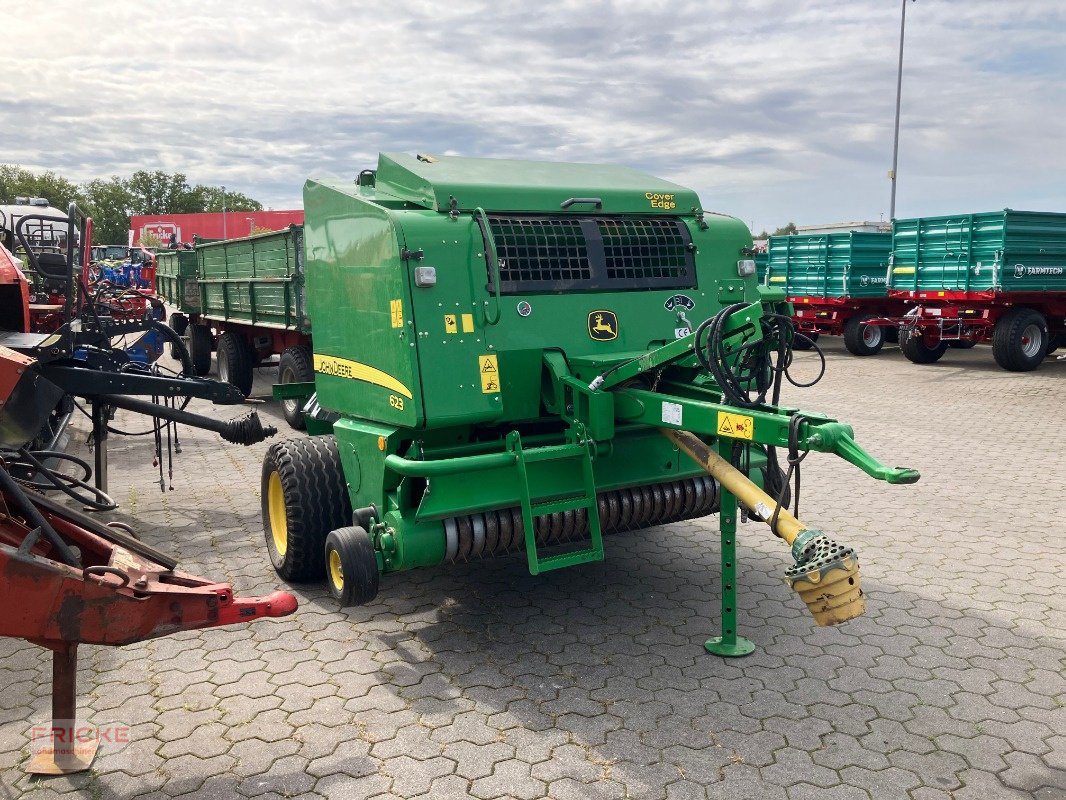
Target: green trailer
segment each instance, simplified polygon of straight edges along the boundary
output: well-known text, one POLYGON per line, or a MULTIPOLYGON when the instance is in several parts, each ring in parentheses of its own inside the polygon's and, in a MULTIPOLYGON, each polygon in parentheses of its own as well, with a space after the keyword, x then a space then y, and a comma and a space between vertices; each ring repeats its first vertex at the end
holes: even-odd
POLYGON ((381 154, 377 167, 351 180, 309 180, 304 188, 307 309, 314 322, 314 389, 330 433, 277 443, 265 455, 261 483, 265 539, 271 563, 286 581, 320 580, 345 605, 371 601, 383 577, 419 567, 521 553, 533 575, 602 560, 608 533, 638 530, 720 513, 723 629, 706 647, 722 655, 742 655, 752 648, 736 631, 736 528, 739 504, 791 545, 795 563, 785 575, 822 625, 843 621, 863 612, 854 551, 803 525, 788 509, 788 479, 778 465, 775 447, 836 453, 882 481, 910 483, 917 472, 883 467, 855 443, 851 428, 827 417, 780 406, 778 395, 793 336, 784 290, 758 286, 749 230, 737 219, 704 213, 694 191, 633 170, 614 166, 381 154))
MULTIPOLYGON (((250 394, 254 368, 273 355, 280 355, 279 372, 281 384, 313 382, 311 351, 310 318, 305 308, 303 225, 292 225, 286 229, 233 239, 197 242, 193 252, 195 297, 182 294, 183 304, 178 307, 180 318, 171 322, 187 340, 195 372, 205 375, 210 368, 212 350, 216 352, 219 378, 250 394)), ((299 398, 289 397, 284 402, 284 413, 291 426, 303 427, 299 398)))
POLYGON ((766 285, 783 288, 795 309, 794 319, 800 332, 813 342, 821 335, 842 335, 849 353, 860 356, 876 355, 886 341, 894 340, 895 329, 869 324, 873 320, 902 315, 907 309, 901 301, 888 298, 887 275, 892 237, 890 233, 850 231, 844 232, 770 237, 766 285))
POLYGON ((924 364, 938 361, 950 346, 970 347, 979 342, 991 341, 994 358, 1002 368, 1018 372, 1035 369, 1049 353, 1066 343, 1066 214, 1009 210, 894 220, 889 295, 913 306, 901 329, 901 348, 911 361, 924 364))

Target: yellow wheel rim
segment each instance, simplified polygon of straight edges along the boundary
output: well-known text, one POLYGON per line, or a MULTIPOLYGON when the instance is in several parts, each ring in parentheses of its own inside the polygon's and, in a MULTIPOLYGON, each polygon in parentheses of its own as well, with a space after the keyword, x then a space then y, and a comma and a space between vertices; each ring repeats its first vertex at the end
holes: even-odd
POLYGON ((268 513, 274 547, 280 556, 284 556, 287 550, 287 523, 284 493, 279 473, 275 471, 271 473, 268 484, 268 513))
POLYGON ((338 551, 334 549, 329 551, 329 573, 331 581, 338 593, 343 592, 344 586, 344 578, 340 555, 338 551))

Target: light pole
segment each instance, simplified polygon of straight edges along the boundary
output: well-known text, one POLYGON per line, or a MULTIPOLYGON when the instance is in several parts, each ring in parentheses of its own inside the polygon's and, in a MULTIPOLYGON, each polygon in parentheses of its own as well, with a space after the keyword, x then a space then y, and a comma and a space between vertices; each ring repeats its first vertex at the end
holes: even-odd
POLYGON ((906 8, 908 0, 902 0, 901 22, 897 79, 897 86, 895 114, 892 168, 889 174, 891 185, 890 220, 895 220, 895 215, 899 132, 901 97, 903 58, 906 8))
MULTIPOLYGON (((224 239, 228 238, 227 234, 226 215, 226 187, 221 185, 222 197, 223 230, 223 237, 224 239)), ((893 191, 893 197, 894 195, 894 189, 893 191)))

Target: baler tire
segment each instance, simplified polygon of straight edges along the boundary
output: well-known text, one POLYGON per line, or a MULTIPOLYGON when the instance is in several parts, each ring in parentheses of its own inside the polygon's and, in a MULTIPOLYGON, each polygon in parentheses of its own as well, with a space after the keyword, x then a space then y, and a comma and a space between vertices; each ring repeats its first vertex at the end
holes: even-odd
POLYGON ((229 383, 239 389, 247 398, 251 393, 253 378, 253 366, 251 349, 244 340, 231 332, 225 331, 219 337, 217 349, 217 364, 218 376, 221 381, 229 383))
MULTIPOLYGON (((171 313, 168 318, 168 326, 180 337, 184 336, 188 327, 188 319, 185 315, 178 313, 171 313)), ((172 341, 169 346, 169 354, 171 358, 178 361, 182 361, 182 354, 177 344, 172 341)))
POLYGON ((320 580, 325 575, 324 546, 328 533, 351 521, 352 510, 335 437, 331 435, 304 438, 279 442, 271 445, 264 458, 261 477, 261 508, 268 555, 278 575, 289 582, 320 580))
POLYGON ((992 344, 993 356, 998 365, 1008 371, 1021 372, 1035 370, 1045 357, 1049 342, 1048 325, 1044 316, 1033 309, 1022 307, 1016 307, 1005 313, 996 323, 993 331, 992 344), (1034 345, 1026 342, 1026 333, 1033 335, 1034 331, 1039 333, 1041 339, 1034 345))
MULTIPOLYGON (((311 350, 306 344, 287 348, 282 353, 279 361, 278 374, 278 384, 312 382, 314 378, 313 360, 311 350)), ((301 410, 303 403, 298 399, 287 399, 282 401, 282 409, 285 420, 294 430, 305 430, 305 420, 301 410)))
POLYGON ((921 332, 913 329, 907 330, 901 329, 899 347, 907 359, 916 364, 930 364, 939 361, 947 349, 947 342, 941 341, 933 348, 926 346, 921 332))
POLYGON ((813 343, 818 341, 819 335, 817 332, 805 333, 800 331, 796 332, 805 337, 797 336, 793 339, 793 350, 808 351, 813 349, 813 343))
POLYGON ((867 320, 876 319, 876 315, 864 315, 850 318, 844 328, 844 342, 847 350, 855 356, 870 356, 875 355, 881 350, 885 340, 884 331, 878 326, 870 326, 865 324, 867 320))
POLYGON ((212 331, 207 325, 199 324, 192 324, 189 329, 189 351, 192 362, 193 371, 196 376, 204 376, 210 371, 212 347, 212 331))
POLYGON ((327 535, 324 547, 324 562, 326 566, 326 582, 330 593, 343 607, 363 605, 372 601, 377 595, 379 588, 379 574, 374 546, 366 530, 358 526, 347 526, 333 530, 327 535))

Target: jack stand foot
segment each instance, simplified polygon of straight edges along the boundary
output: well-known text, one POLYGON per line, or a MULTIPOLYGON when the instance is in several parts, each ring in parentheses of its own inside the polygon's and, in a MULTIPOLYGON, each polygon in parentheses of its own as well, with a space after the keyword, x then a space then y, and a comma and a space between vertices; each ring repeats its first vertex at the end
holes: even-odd
POLYGON ((713 637, 705 642, 705 649, 710 653, 724 657, 743 657, 753 652, 755 648, 754 643, 747 639, 739 636, 733 638, 732 642, 727 641, 725 637, 713 637))
POLYGON ((24 768, 27 773, 37 775, 60 775, 88 771, 98 750, 99 742, 95 730, 91 730, 91 736, 86 736, 81 730, 90 726, 79 726, 76 721, 77 644, 63 642, 53 647, 52 705, 52 719, 48 744, 44 745, 34 754, 24 768))

